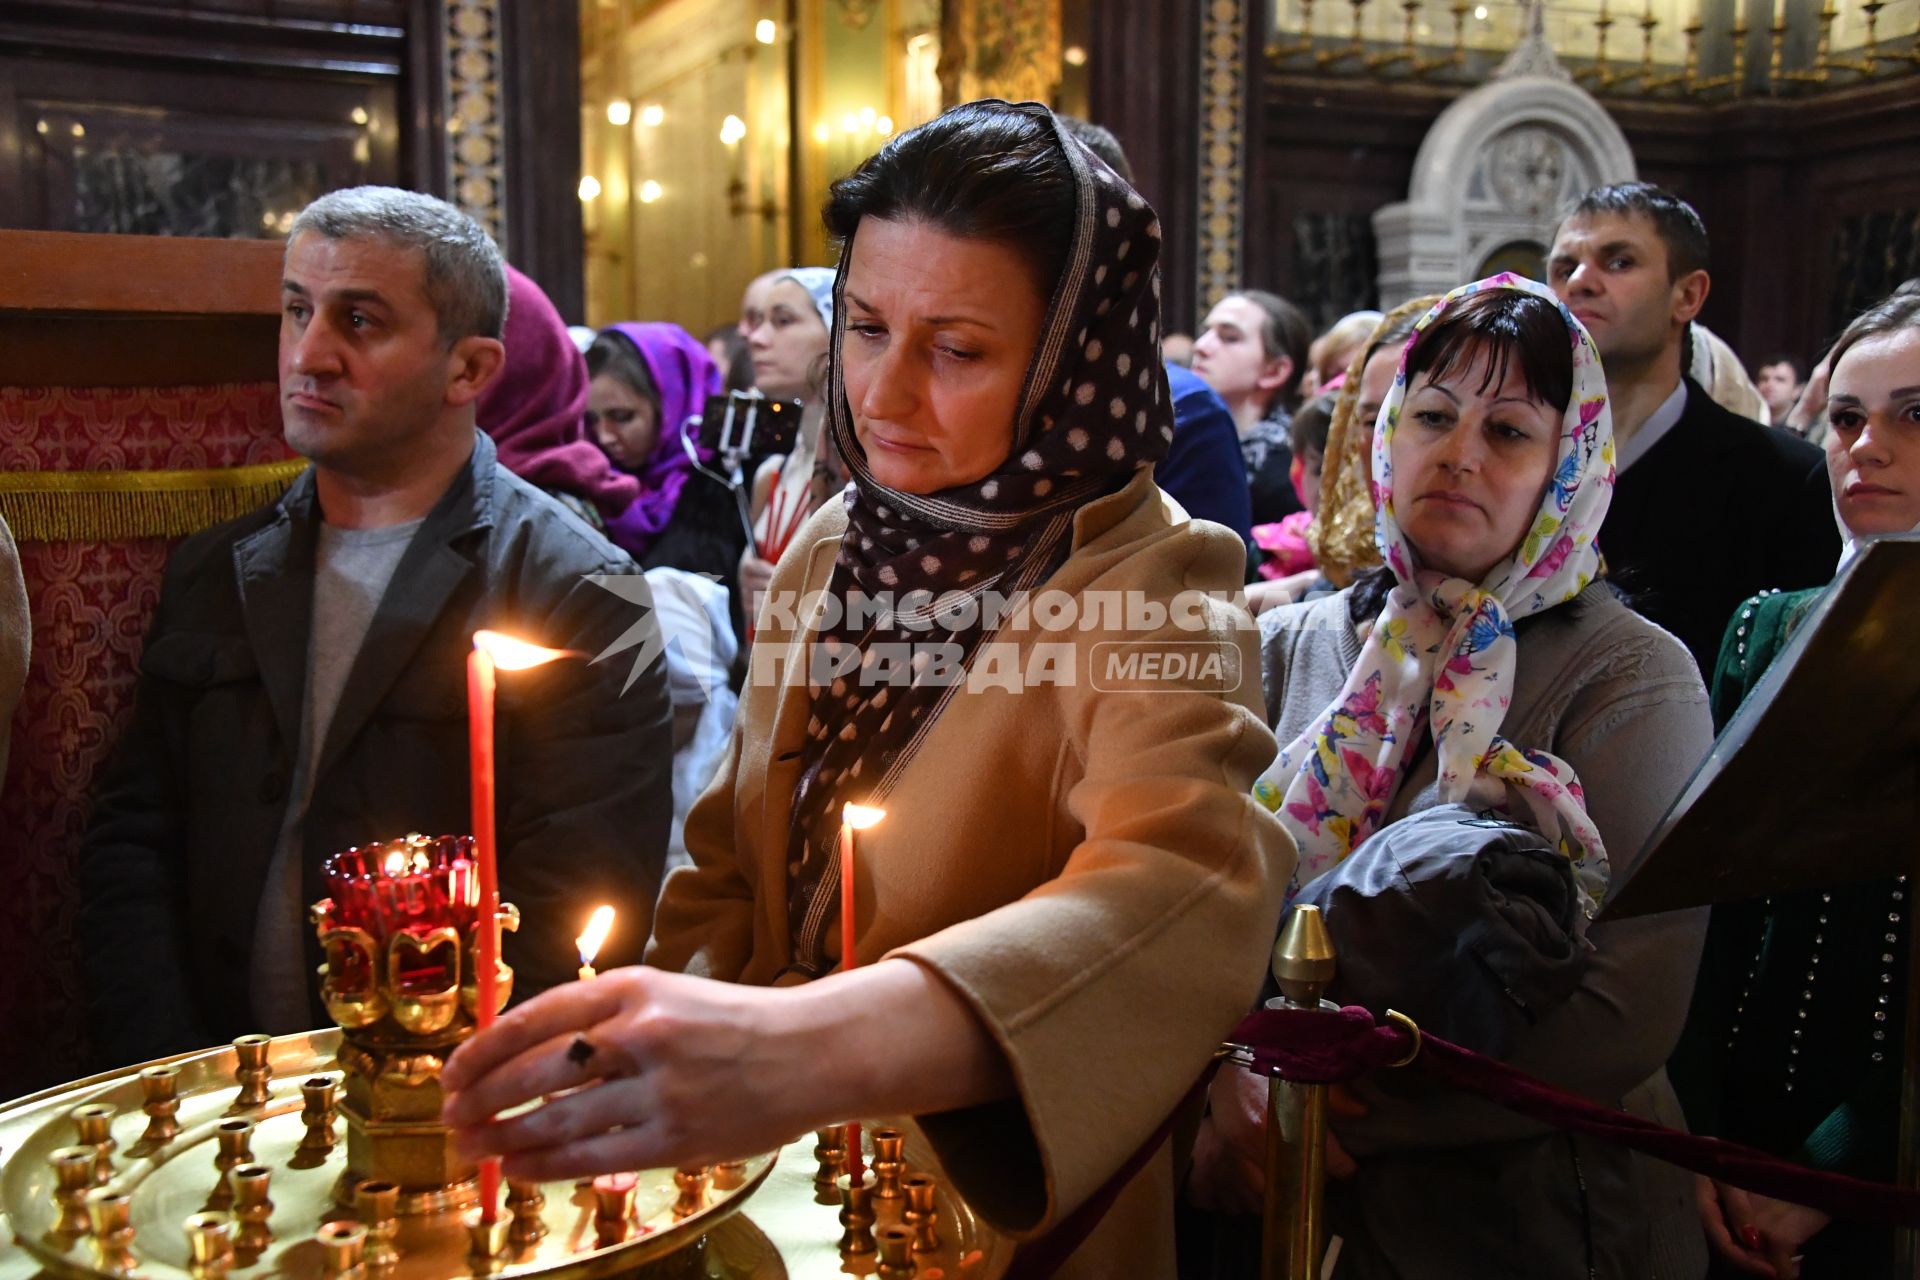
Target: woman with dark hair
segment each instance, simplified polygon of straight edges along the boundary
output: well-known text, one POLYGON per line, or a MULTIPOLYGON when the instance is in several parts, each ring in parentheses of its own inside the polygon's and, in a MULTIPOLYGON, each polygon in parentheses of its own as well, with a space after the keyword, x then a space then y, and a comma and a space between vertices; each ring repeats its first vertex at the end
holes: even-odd
POLYGON ((587 425, 611 461, 640 482, 638 499, 608 524, 609 534, 647 568, 668 567, 730 579, 746 540, 732 495, 723 484, 696 468, 683 438, 683 428, 721 388, 721 376, 707 348, 676 324, 627 322, 604 328, 585 353, 591 379, 587 425))
POLYGON ((469 1153, 504 1153, 509 1174, 541 1176, 703 1163, 769 1148, 829 1122, 887 1114, 915 1115, 955 1187, 993 1225, 1024 1240, 1046 1234, 1145 1147, 1146 1158, 1059 1275, 1171 1275, 1172 1152, 1146 1146, 1254 996, 1293 857, 1281 827, 1249 791, 1274 749, 1252 688, 1192 673, 1157 682, 1108 674, 1100 654, 1176 643, 1246 665, 1256 658, 1244 614, 1203 593, 1233 590, 1244 571, 1244 545, 1220 527, 1178 519, 1150 477, 1174 430, 1157 335, 1159 221, 1143 199, 1062 130, 1044 106, 977 102, 899 136, 833 188, 826 221, 842 244, 827 425, 854 478, 845 500, 817 512, 775 572, 728 761, 686 827, 693 866, 669 879, 645 968, 624 970, 528 1002, 449 1060, 447 1115, 469 1153), (846 921, 835 839, 850 801, 888 811, 860 842, 846 921), (509 1120, 496 1113, 546 1094, 553 1100, 509 1120), (584 1068, 566 1054, 575 1034, 594 1049, 584 1068))
MULTIPOLYGON (((1673 1072, 1692 1126, 1825 1170, 1888 1182, 1896 1176, 1910 900, 1905 877, 1715 907, 1685 1039, 1674 1057, 1673 1072)), ((1850 323, 1829 354, 1824 447, 1845 564, 1863 538, 1920 530, 1920 297, 1894 295, 1850 323)), ((1830 1221, 1820 1212, 1700 1179, 1700 1204, 1709 1239, 1730 1270, 1783 1277, 1860 1277, 1892 1274, 1894 1241, 1888 1230, 1830 1221)), ((1768 591, 1746 601, 1729 621, 1714 672, 1712 704, 1717 726, 1724 728, 1824 594, 1825 587, 1790 592, 1768 591)))
MULTIPOLYGON (((1320 903, 1335 939, 1369 938, 1343 949, 1341 1001, 1390 1005, 1562 1088, 1672 1122, 1678 1113, 1660 1069, 1678 1036, 1705 920, 1699 912, 1589 925, 1613 870, 1626 870, 1711 740, 1705 694, 1686 649, 1622 605, 1601 582, 1595 538, 1612 494, 1614 456, 1604 377, 1589 335, 1544 287, 1504 274, 1454 291, 1417 324, 1380 416, 1372 454, 1384 567, 1353 589, 1262 616, 1269 721, 1285 746, 1258 787, 1300 845, 1300 898, 1320 903), (1427 929, 1397 925, 1443 909, 1444 892, 1415 872, 1420 843, 1463 849, 1497 827, 1513 849, 1469 866, 1527 867, 1524 875, 1496 880, 1472 929, 1426 915, 1427 929), (1538 908, 1508 909, 1523 885, 1538 885, 1538 908)), ((1467 1096, 1385 1074, 1355 1083, 1355 1103, 1330 1118, 1330 1229, 1343 1239, 1336 1277, 1587 1277, 1698 1274, 1705 1257, 1686 1179, 1618 1148, 1574 1138, 1467 1096)), ((1258 1180, 1233 1174, 1259 1145, 1266 1082, 1228 1071, 1214 1085, 1210 1121, 1196 1152, 1195 1197, 1237 1209, 1257 1202, 1258 1180)))
POLYGON ((1291 458, 1287 433, 1297 389, 1306 371, 1312 328, 1303 313, 1288 300, 1263 290, 1244 289, 1224 297, 1208 314, 1193 350, 1193 370, 1225 400, 1239 430, 1251 489, 1253 524, 1273 523, 1302 508, 1290 480, 1291 458))

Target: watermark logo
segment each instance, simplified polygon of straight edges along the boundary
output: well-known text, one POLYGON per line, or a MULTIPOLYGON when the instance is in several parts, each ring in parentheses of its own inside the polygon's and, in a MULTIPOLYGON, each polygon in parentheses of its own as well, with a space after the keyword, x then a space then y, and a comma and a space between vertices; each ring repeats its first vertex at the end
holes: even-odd
POLYGON ((733 651, 731 628, 726 619, 726 590, 707 576, 675 571, 656 571, 652 574, 589 575, 587 580, 638 608, 640 617, 590 661, 596 664, 632 650, 633 656, 621 693, 626 693, 657 660, 666 659, 675 704, 704 701, 726 684, 733 651))
POLYGON ((1164 692, 1174 688, 1225 695, 1238 691, 1243 679, 1241 652, 1234 644, 1222 642, 1145 640, 1097 643, 1091 650, 1090 685, 1103 692, 1164 692))

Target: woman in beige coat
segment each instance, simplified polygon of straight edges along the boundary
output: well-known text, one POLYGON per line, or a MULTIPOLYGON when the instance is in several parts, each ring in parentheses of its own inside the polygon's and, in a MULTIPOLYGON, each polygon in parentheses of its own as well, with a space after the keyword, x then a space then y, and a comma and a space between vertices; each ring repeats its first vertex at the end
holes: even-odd
MULTIPOLYGON (((1150 479, 1173 429, 1157 338, 1157 220, 1141 198, 1036 107, 981 102, 904 135, 835 187, 827 221, 844 243, 827 422, 855 482, 805 527, 771 583, 728 763, 687 824, 693 865, 666 886, 649 964, 530 1001, 453 1057, 448 1114, 472 1154, 505 1154, 508 1173, 542 1177, 713 1161, 769 1148, 837 1120, 905 1113, 919 1118, 956 1187, 994 1225, 1025 1240, 1045 1234, 1109 1180, 1169 1113, 1254 996, 1293 860, 1290 842, 1248 791, 1276 747, 1261 720, 1253 638, 1244 611, 1206 595, 1234 590, 1244 551, 1226 530, 1185 521, 1150 479), (888 810, 859 843, 853 928, 859 968, 842 963, 835 836, 847 801, 888 810), (592 1082, 519 1118, 494 1120, 504 1107, 592 1082), (577 1034, 593 1048, 583 1067, 566 1053, 577 1034)), ((1160 1149, 1061 1274, 1171 1276, 1171 1156, 1160 1149)))

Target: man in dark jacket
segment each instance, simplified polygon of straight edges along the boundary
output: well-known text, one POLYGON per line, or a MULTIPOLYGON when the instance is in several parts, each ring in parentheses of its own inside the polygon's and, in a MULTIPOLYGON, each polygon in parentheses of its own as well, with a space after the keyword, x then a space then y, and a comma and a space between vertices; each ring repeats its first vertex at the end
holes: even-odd
POLYGON ((474 428, 474 402, 501 365, 506 289, 499 251, 473 220, 432 197, 377 187, 323 196, 296 221, 285 256, 279 365, 282 415, 289 444, 314 463, 278 503, 188 539, 172 556, 142 659, 134 718, 98 797, 82 856, 82 948, 95 1044, 108 1061, 136 1061, 257 1031, 283 1033, 326 1024, 313 975, 321 956, 304 908, 325 895, 321 861, 346 847, 406 836, 471 831, 465 665, 476 629, 489 628, 584 656, 498 679, 497 818, 501 895, 522 910, 522 930, 505 941, 518 995, 564 980, 577 964, 570 938, 601 901, 621 911, 618 957, 637 959, 648 930, 670 819, 670 725, 663 664, 654 661, 623 694, 626 662, 588 663, 651 613, 589 579, 639 573, 629 559, 554 501, 497 465, 492 443, 474 428))
POLYGON ((1804 441, 1729 412, 1684 374, 1688 328, 1709 293, 1707 232, 1691 205, 1650 183, 1628 183, 1594 189, 1577 202, 1558 228, 1547 266, 1553 289, 1591 333, 1604 363, 1617 452, 1618 485, 1598 539, 1612 578, 1641 613, 1682 639, 1709 680, 1728 620, 1743 600, 1765 588, 1795 589, 1829 582, 1841 551, 1822 454, 1804 441))
POLYGON ((1251 547, 1251 503, 1237 429, 1224 402, 1204 381, 1184 368, 1168 363, 1166 369, 1174 404, 1175 428, 1165 459, 1155 468, 1155 481, 1194 518, 1210 520, 1228 527, 1251 547))

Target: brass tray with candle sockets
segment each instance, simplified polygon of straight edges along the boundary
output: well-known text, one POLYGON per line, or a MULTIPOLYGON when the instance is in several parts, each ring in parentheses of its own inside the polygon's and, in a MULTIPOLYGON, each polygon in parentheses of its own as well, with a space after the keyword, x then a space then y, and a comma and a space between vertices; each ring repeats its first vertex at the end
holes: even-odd
MULTIPOLYGON (((0 1280, 115 1277, 130 1280, 326 1280, 333 1275, 318 1235, 326 1223, 353 1224, 359 1216, 335 1200, 345 1166, 346 1128, 328 1153, 303 1153, 302 1083, 337 1073, 338 1029, 330 1029, 273 1040, 265 1105, 236 1110, 238 1054, 232 1046, 178 1056, 178 1134, 155 1150, 143 1146, 141 1065, 53 1088, 0 1106, 0 1227, 14 1247, 0 1246, 0 1280), (270 1241, 210 1267, 193 1263, 184 1222, 230 1199, 232 1184, 216 1163, 218 1126, 238 1115, 252 1120, 251 1161, 269 1167, 270 1241), (53 1154, 78 1142, 74 1108, 101 1103, 113 1109, 110 1188, 129 1194, 131 1235, 110 1242, 90 1233, 61 1232, 53 1154)), ((398 1217, 393 1242, 398 1258, 340 1280, 585 1279, 621 1275, 654 1280, 813 1280, 878 1273, 876 1255, 842 1255, 839 1207, 815 1202, 815 1138, 810 1135, 782 1150, 714 1170, 692 1208, 672 1169, 640 1172, 625 1239, 607 1244, 596 1225, 596 1194, 569 1181, 543 1184, 545 1234, 531 1243, 509 1243, 490 1261, 474 1260, 464 1211, 458 1207, 398 1217)), ((1012 1244, 984 1224, 948 1187, 919 1132, 906 1124, 908 1163, 935 1176, 939 1247, 914 1257, 916 1280, 992 1280, 1011 1262, 1012 1244)), ((879 1227, 901 1222, 901 1201, 875 1201, 879 1227)))

